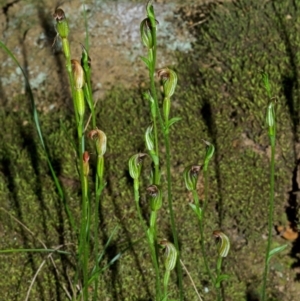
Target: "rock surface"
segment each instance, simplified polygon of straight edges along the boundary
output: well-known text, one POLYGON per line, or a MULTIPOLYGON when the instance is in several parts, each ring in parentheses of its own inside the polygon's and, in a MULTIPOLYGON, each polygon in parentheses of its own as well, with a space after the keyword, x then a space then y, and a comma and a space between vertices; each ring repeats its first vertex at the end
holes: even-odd
MULTIPOLYGON (((146 70, 139 57, 145 53, 139 37, 139 24, 145 16, 145 1, 102 1, 88 0, 84 6, 83 1, 73 1, 67 2, 62 5, 68 19, 70 28, 70 39, 72 58, 80 59, 81 51, 81 44, 85 44, 85 30, 84 11, 86 11, 90 50, 90 56, 92 60, 93 84, 96 98, 101 97, 112 85, 136 86, 141 83, 146 75, 146 70)), ((66 100, 69 95, 68 83, 64 65, 64 59, 59 38, 56 38, 55 24, 52 15, 55 9, 53 2, 48 0, 40 1, 12 1, 8 3, 2 3, 2 14, 0 14, 0 30, 2 34, 1 39, 12 52, 23 67, 29 78, 32 89, 39 100, 39 109, 46 111, 57 106, 56 100, 66 100)), ((158 68, 176 63, 174 54, 176 51, 185 52, 191 51, 194 38, 190 33, 188 29, 189 24, 181 20, 176 12, 183 5, 176 1, 169 2, 163 1, 156 1, 155 8, 157 18, 159 22, 158 35, 159 48, 158 53, 158 68)), ((21 71, 7 54, 1 50, 0 55, 0 70, 1 74, 0 89, 2 96, 2 102, 10 104, 17 95, 24 92, 24 81, 21 71)), ((199 0, 197 2, 212 2, 199 0)))

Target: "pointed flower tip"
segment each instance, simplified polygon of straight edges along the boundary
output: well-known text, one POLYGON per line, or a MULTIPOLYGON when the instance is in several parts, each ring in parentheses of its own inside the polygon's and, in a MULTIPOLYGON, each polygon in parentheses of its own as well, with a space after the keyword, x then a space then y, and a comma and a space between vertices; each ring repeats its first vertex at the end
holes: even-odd
POLYGON ((153 0, 148 0, 146 7, 147 9, 151 7, 152 5, 153 7, 153 0))
POLYGON ((146 7, 147 15, 150 17, 148 18, 153 18, 153 19, 155 18, 153 4, 153 0, 149 0, 147 3, 146 7))
POLYGON ((213 234, 216 238, 220 239, 219 254, 219 256, 224 257, 226 257, 227 256, 230 249, 230 242, 228 237, 222 232, 218 230, 217 230, 213 232, 213 234))

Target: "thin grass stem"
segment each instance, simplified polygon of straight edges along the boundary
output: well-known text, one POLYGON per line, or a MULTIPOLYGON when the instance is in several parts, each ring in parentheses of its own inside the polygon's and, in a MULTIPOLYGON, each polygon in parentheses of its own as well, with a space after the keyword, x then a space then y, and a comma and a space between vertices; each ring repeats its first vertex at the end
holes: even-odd
POLYGON ((268 238, 266 251, 265 258, 265 266, 263 275, 262 294, 262 301, 266 301, 266 292, 267 280, 269 268, 269 263, 271 247, 272 239, 273 220, 274 210, 275 186, 275 153, 276 131, 275 103, 271 97, 271 87, 267 73, 262 73, 262 79, 270 102, 267 108, 266 120, 268 127, 268 133, 270 141, 271 149, 270 175, 270 194, 268 216, 268 238))
MULTIPOLYGON (((156 300, 161 300, 161 295, 160 276, 159 268, 156 250, 155 241, 153 238, 153 244, 150 240, 148 234, 148 229, 141 212, 139 202, 140 197, 139 193, 139 189, 137 188, 138 189, 134 189, 134 196, 136 207, 140 221, 140 222, 142 226, 149 245, 152 261, 155 269, 156 279, 156 300)), ((134 187, 139 187, 139 181, 138 179, 134 179, 135 183, 134 187)), ((149 230, 150 230, 151 233, 151 227, 149 230)))
POLYGON ((275 136, 271 136, 270 138, 271 150, 271 154, 270 175, 270 195, 269 206, 268 227, 268 239, 266 252, 265 259, 265 265, 263 277, 262 294, 262 301, 266 301, 266 292, 267 280, 269 268, 269 256, 271 248, 272 237, 273 221, 274 208, 274 204, 275 188, 274 190, 275 184, 275 136))
POLYGON ((178 280, 180 295, 180 300, 183 300, 183 289, 182 272, 182 268, 180 262, 180 252, 179 247, 178 236, 175 221, 173 206, 172 195, 172 189, 171 168, 171 162, 170 149, 169 136, 168 131, 164 133, 164 137, 166 149, 166 154, 167 172, 167 176, 168 198, 168 204, 169 212, 170 216, 171 226, 174 242, 175 247, 178 253, 177 258, 177 262, 176 267, 178 276, 178 280))
MULTIPOLYGON (((204 215, 204 207, 201 211, 201 218, 198 218, 198 222, 200 233, 200 242, 201 250, 205 267, 206 271, 209 276, 210 280, 211 280, 212 284, 215 283, 215 279, 209 267, 209 265, 205 248, 205 245, 204 240, 205 242, 204 231, 203 223, 204 215)), ((194 199, 197 209, 198 213, 200 211, 200 207, 198 194, 196 190, 192 190, 193 199, 194 199)))

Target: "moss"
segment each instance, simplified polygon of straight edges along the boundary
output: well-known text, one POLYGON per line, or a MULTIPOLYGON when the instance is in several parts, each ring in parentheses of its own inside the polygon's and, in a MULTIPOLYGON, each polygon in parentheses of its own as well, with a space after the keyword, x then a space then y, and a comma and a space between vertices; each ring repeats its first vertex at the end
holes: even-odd
MULTIPOLYGON (((268 138, 265 128, 265 109, 268 101, 259 75, 262 69, 269 73, 274 93, 277 97, 278 135, 276 171, 276 207, 275 220, 281 218, 287 204, 286 193, 291 190, 292 176, 296 157, 295 148, 299 133, 298 109, 299 97, 299 79, 297 74, 300 16, 289 0, 274 4, 268 2, 243 0, 214 7, 208 19, 195 32, 197 40, 192 54, 178 56, 179 86, 174 97, 172 115, 183 119, 174 125, 172 135, 172 169, 175 213, 182 252, 182 258, 202 294, 207 284, 200 249, 197 223, 188 205, 189 197, 184 185, 182 171, 186 165, 203 162, 205 148, 201 139, 208 140, 216 145, 216 155, 210 170, 211 190, 205 227, 206 243, 211 266, 215 265, 216 247, 211 232, 220 227, 229 236, 232 243, 231 252, 224 262, 224 269, 231 277, 224 285, 225 300, 248 300, 253 290, 256 295, 260 284, 266 243, 269 178, 268 138)), ((119 252, 126 249, 120 260, 109 269, 101 280, 100 299, 117 300, 148 300, 153 293, 154 285, 154 273, 144 240, 138 241, 143 235, 135 210, 131 184, 127 170, 128 159, 134 153, 145 150, 143 134, 149 123, 148 105, 139 91, 115 87, 97 104, 98 127, 106 133, 108 138, 108 149, 106 157, 106 176, 107 184, 101 204, 99 241, 104 245, 115 226, 120 225, 118 233, 112 241, 104 262, 108 262, 119 252)), ((76 242, 53 183, 28 110, 28 104, 23 100, 16 111, 3 107, 0 112, 3 122, 0 136, 3 146, 0 150, 0 193, 3 207, 33 231, 34 237, 2 210, 0 214, 1 219, 2 249, 16 247, 41 247, 40 239, 50 246, 76 242)), ((41 124, 50 156, 56 171, 65 188, 68 203, 75 217, 79 218, 80 191, 76 167, 75 153, 73 145, 75 137, 74 126, 70 113, 62 109, 41 114, 41 124)), ((1 270, 7 271, 0 283, 0 287, 7 300, 23 300, 30 281, 43 259, 43 255, 22 254, 6 256, 6 260, 1 260, 1 270)), ((43 268, 31 293, 32 299, 57 300, 65 296, 60 284, 67 283, 67 275, 73 275, 74 257, 54 256, 60 271, 57 276, 50 263, 43 268)), ((283 254, 279 259, 281 264, 280 271, 285 277, 277 276, 278 267, 275 262, 270 272, 269 290, 274 300, 288 300, 280 292, 279 287, 290 288, 286 278, 296 276, 290 268, 294 260, 283 254)), ((170 237, 170 230, 166 202, 159 214, 159 237, 170 237)), ((194 293, 189 281, 185 278, 186 300, 194 300, 194 293)), ((148 214, 145 194, 141 191, 143 211, 148 214)), ((176 278, 173 274, 172 285, 176 297, 176 278)), ((214 300, 213 296, 206 294, 204 300, 214 300)), ((295 299, 296 292, 291 290, 290 299, 295 299)), ((75 251, 74 247, 70 246, 66 249, 75 251)))

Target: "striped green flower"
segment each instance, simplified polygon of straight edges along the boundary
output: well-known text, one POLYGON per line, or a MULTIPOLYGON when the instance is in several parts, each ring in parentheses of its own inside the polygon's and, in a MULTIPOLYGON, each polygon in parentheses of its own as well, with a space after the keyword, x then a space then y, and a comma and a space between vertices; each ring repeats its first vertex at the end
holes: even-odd
POLYGON ((178 254, 176 249, 174 245, 170 242, 166 240, 162 240, 160 243, 160 245, 164 247, 166 251, 165 252, 165 267, 167 271, 169 271, 173 270, 176 264, 178 254))
POLYGON ((230 249, 230 243, 229 239, 223 232, 219 231, 214 231, 213 234, 216 238, 220 239, 219 254, 219 256, 224 257, 226 257, 227 256, 230 249))
POLYGON ((196 190, 197 182, 199 173, 201 169, 201 166, 199 165, 194 165, 192 166, 188 166, 184 171, 184 179, 187 190, 191 191, 196 190))
POLYGON ((147 154, 140 153, 132 156, 129 160, 129 170, 130 176, 134 179, 138 179, 140 175, 141 169, 141 164, 143 159, 146 155, 147 154))

